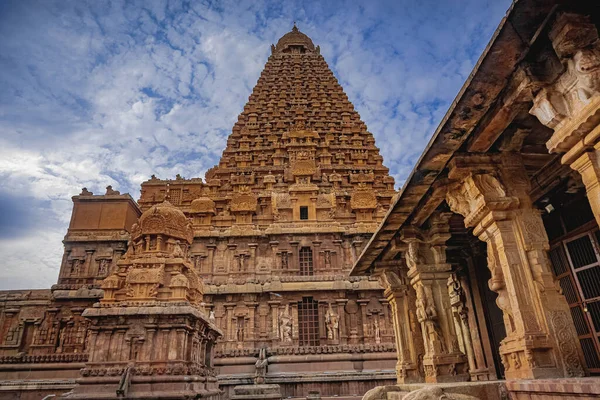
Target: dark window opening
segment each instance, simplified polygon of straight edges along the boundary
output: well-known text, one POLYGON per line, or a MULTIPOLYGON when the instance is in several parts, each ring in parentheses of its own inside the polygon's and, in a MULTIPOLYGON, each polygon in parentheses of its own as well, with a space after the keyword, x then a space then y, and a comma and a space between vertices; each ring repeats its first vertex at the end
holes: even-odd
POLYGON ((300 275, 313 275, 314 271, 313 270, 313 257, 312 250, 308 247, 302 247, 299 252, 300 271, 300 275))
POLYGON ((318 304, 312 297, 304 297, 298 304, 299 339, 300 346, 319 346, 319 327, 318 304))
POLYGON ((309 219, 308 212, 308 207, 306 206, 301 206, 300 209, 300 219, 303 220, 307 220, 309 219))

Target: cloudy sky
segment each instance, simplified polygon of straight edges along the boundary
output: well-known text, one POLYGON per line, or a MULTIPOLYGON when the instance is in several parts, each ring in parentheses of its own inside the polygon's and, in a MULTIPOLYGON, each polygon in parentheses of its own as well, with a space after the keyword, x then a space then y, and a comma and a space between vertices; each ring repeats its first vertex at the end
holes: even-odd
POLYGON ((205 171, 217 162, 231 128, 254 86, 270 52, 270 44, 291 29, 293 21, 321 47, 321 51, 382 150, 385 162, 400 187, 511 3, 507 0, 315 1, 270 1, 258 0, 214 1, 2 0, 0 10, 0 289, 45 288, 56 282, 62 251, 62 240, 69 221, 72 203, 70 198, 84 187, 102 195, 107 184, 138 199, 140 183, 154 173, 161 178, 204 176, 205 171))

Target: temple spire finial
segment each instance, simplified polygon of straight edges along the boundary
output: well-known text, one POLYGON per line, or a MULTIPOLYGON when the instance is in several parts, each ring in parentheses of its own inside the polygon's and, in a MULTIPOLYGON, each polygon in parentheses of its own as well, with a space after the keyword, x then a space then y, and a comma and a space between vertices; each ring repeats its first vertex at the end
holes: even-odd
POLYGON ((298 30, 297 25, 295 20, 293 23, 293 26, 292 31, 294 32, 298 32, 298 30))

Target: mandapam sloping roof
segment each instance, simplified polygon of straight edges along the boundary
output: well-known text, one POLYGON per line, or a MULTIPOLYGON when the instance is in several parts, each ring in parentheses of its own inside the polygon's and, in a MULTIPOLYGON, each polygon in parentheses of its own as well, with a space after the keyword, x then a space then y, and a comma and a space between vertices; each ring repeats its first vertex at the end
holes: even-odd
POLYGON ((548 19, 561 4, 568 4, 572 6, 574 2, 550 0, 515 0, 500 23, 471 73, 445 115, 382 222, 353 267, 350 275, 360 275, 369 274, 373 266, 397 232, 417 210, 422 200, 454 154, 473 132, 484 115, 493 107, 519 63, 527 54, 542 28, 546 25, 548 19))

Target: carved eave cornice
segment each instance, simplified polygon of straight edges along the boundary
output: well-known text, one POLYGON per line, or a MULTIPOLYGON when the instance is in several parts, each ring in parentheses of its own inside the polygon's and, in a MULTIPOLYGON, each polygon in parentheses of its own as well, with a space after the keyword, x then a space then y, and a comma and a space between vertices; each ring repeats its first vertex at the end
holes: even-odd
POLYGON ((64 238, 64 242, 82 242, 105 241, 123 241, 125 242, 129 240, 131 236, 127 231, 123 230, 83 230, 69 229, 66 234, 64 238))
MULTIPOLYGON (((204 295, 217 295, 243 293, 244 294, 274 292, 289 292, 296 293, 300 291, 325 291, 338 290, 343 291, 348 290, 373 291, 377 291, 381 290, 381 284, 376 280, 365 279, 357 281, 351 281, 343 279, 341 274, 338 279, 319 280, 319 277, 309 277, 313 279, 300 280, 302 279, 291 282, 283 282, 280 280, 274 280, 262 283, 228 283, 220 285, 210 284, 204 283, 204 295)), ((298 279, 304 277, 294 277, 298 279)))
MULTIPOLYGON (((410 175, 397 198, 393 203, 384 220, 365 248, 351 271, 352 275, 368 274, 372 272, 373 262, 379 259, 392 238, 414 216, 425 196, 432 191, 432 185, 446 168, 449 161, 481 123, 484 117, 498 104, 498 100, 506 90, 511 78, 537 38, 541 27, 547 23, 546 19, 554 9, 557 1, 547 0, 542 2, 522 1, 514 2, 507 14, 500 24, 476 65, 443 119, 410 175)), ((526 93, 530 87, 515 85, 515 93, 526 93)), ((419 214, 419 222, 427 220, 427 215, 419 214)), ((497 124, 504 123, 501 117, 497 124)))

